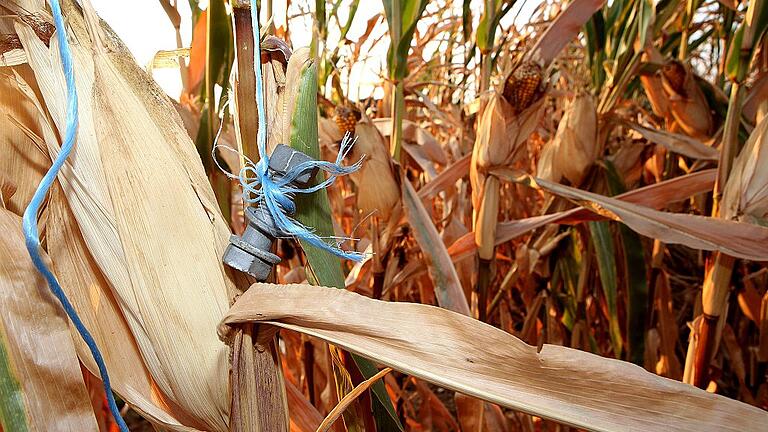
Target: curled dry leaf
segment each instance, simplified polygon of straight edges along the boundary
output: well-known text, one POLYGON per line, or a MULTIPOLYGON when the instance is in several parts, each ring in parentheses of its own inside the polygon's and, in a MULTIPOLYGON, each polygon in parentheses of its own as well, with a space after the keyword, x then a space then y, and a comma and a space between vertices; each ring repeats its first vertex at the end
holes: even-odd
POLYGON ((251 322, 267 323, 315 336, 393 368, 444 387, 514 409, 590 430, 728 431, 759 430, 768 420, 768 413, 751 406, 649 373, 635 365, 564 347, 545 344, 540 351, 508 333, 463 315, 421 304, 383 302, 342 290, 305 285, 286 285, 257 284, 240 297, 219 326, 219 336, 226 340, 237 326, 251 322))
POLYGON ((704 160, 717 160, 719 156, 719 151, 691 137, 662 130, 656 130, 642 126, 638 124, 630 122, 620 122, 624 125, 641 134, 647 140, 660 145, 670 151, 692 158, 704 160))
MULTIPOLYGON (((0 378, 0 393, 3 407, 0 411, 0 425, 9 431, 36 430, 65 430, 94 431, 98 429, 68 327, 69 322, 60 304, 50 291, 46 282, 34 266, 26 249, 21 227, 21 218, 0 207, 0 276, 0 378)), ((50 262, 45 255, 43 261, 50 262)))
POLYGON ((402 186, 403 194, 403 206, 409 223, 413 229, 414 234, 424 256, 433 284, 438 303, 442 307, 469 316, 470 310, 455 268, 445 246, 434 225, 429 214, 411 185, 408 181, 404 181, 402 186))
POLYGON ((714 251, 719 251, 731 256, 758 261, 768 260, 768 250, 764 247, 768 239, 768 228, 750 224, 694 215, 663 212, 639 205, 539 179, 526 175, 516 176, 516 181, 541 189, 570 200, 594 212, 610 219, 622 222, 640 234, 672 244, 682 244, 695 249, 714 251))

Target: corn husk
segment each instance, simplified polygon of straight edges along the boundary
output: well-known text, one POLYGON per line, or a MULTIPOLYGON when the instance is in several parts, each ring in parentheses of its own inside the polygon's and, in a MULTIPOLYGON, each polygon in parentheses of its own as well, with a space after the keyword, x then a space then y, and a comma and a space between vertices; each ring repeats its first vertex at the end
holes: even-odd
POLYGON ((764 220, 768 214, 768 118, 763 118, 751 134, 745 145, 735 160, 723 193, 721 215, 726 218, 743 220, 753 222, 764 220))
POLYGON ((540 161, 537 167, 546 177, 543 178, 553 181, 559 181, 562 175, 573 185, 580 185, 590 168, 601 152, 602 148, 597 139, 597 118, 596 109, 593 97, 586 93, 580 93, 566 106, 564 115, 560 122, 556 133, 553 139, 547 143, 542 151, 544 162, 540 161))
POLYGON ((530 106, 518 114, 502 95, 494 92, 490 97, 482 112, 478 125, 476 139, 472 155, 470 174, 473 190, 473 208, 479 208, 479 197, 478 192, 483 186, 485 173, 494 168, 512 164, 524 154, 526 149, 525 144, 527 139, 537 126, 542 114, 543 98, 533 102, 530 106))
POLYGON ((0 121, 3 125, 0 129, 0 172, 9 184, 13 185, 14 191, 12 195, 6 191, 6 208, 20 216, 29 202, 40 180, 50 165, 50 160, 44 146, 39 146, 30 135, 43 136, 44 114, 27 94, 35 94, 35 84, 31 69, 26 64, 11 68, 0 68, 0 121))
MULTIPOLYGON (((0 412, 0 425, 8 431, 24 430, 37 431, 60 430, 99 431, 69 331, 67 318, 60 304, 50 291, 45 280, 35 268, 26 249, 21 227, 21 218, 7 210, 0 208, 0 311, 0 394, 2 398, 2 408, 0 412)), ((43 260, 49 263, 47 256, 43 256, 43 260)))
MULTIPOLYGON (((230 231, 220 214, 198 156, 180 120, 167 99, 136 65, 114 35, 97 43, 97 36, 88 32, 83 18, 68 1, 65 10, 75 43, 72 47, 76 81, 81 100, 77 145, 59 179, 89 251, 106 278, 140 350, 143 359, 158 388, 207 430, 226 430, 229 410, 227 393, 228 379, 227 347, 218 341, 211 330, 228 306, 228 300, 235 290, 220 261, 230 231)), ((66 99, 57 43, 52 39, 50 50, 34 34, 33 30, 22 23, 16 23, 16 29, 23 44, 45 103, 59 132, 64 130, 66 99)), ((58 142, 46 140, 51 157, 59 152, 58 142)))
POLYGON ((382 221, 388 220, 393 209, 400 199, 400 187, 395 177, 388 150, 388 144, 376 127, 368 121, 358 122, 356 129, 357 136, 356 141, 350 157, 353 161, 365 156, 364 166, 357 172, 350 175, 357 186, 357 207, 364 217, 371 214, 378 215, 382 221))
POLYGON ((478 255, 481 259, 488 260, 492 259, 494 255, 496 234, 498 221, 498 215, 500 195, 500 186, 499 179, 494 176, 487 176, 482 191, 482 195, 477 213, 475 228, 475 241, 478 246, 478 255))
MULTIPOLYGON (((104 358, 114 390, 146 418, 159 427, 171 430, 183 430, 183 426, 200 429, 204 428, 182 408, 176 405, 160 390, 146 367, 137 343, 109 285, 90 253, 61 187, 55 186, 51 192, 49 208, 49 225, 46 238, 49 254, 55 257, 52 268, 68 297, 94 338, 104 358)), ((85 366, 95 376, 100 375, 89 350, 80 337, 74 336, 74 340, 78 355, 85 366)))
POLYGON ((392 368, 450 389, 514 409, 574 426, 598 431, 633 430, 686 431, 690 430, 735 431, 760 429, 768 419, 768 414, 756 407, 651 374, 632 364, 546 343, 540 350, 507 333, 466 316, 426 305, 377 301, 349 291, 305 285, 280 286, 267 284, 258 284, 237 300, 218 330, 224 339, 240 324, 250 322, 268 323, 315 336, 365 356, 392 368))
POLYGON ((668 98, 670 111, 676 122, 686 134, 699 138, 708 138, 713 128, 713 120, 709 105, 689 65, 674 61, 669 61, 662 67, 661 74, 663 88, 668 98))
MULTIPOLYGON (((638 77, 651 105, 652 111, 658 116, 664 119, 671 118, 670 108, 668 98, 665 92, 661 77, 657 74, 642 74, 638 77)), ((645 63, 649 61, 658 64, 663 63, 663 58, 660 52, 655 47, 648 47, 642 55, 642 59, 645 63)))

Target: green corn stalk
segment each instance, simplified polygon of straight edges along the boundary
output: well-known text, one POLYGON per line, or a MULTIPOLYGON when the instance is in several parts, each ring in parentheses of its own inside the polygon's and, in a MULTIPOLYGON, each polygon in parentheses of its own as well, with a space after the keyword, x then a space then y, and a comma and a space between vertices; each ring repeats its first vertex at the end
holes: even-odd
POLYGON ((402 124, 405 108, 403 80, 408 72, 408 55, 413 35, 416 29, 416 25, 427 5, 428 0, 382 0, 388 25, 391 41, 387 56, 387 73, 392 85, 392 117, 393 125, 390 144, 390 152, 395 160, 400 161, 401 157, 402 124))
MULTIPOLYGON (((201 99, 203 103, 203 107, 199 130, 195 142, 206 172, 210 177, 220 208, 226 220, 230 220, 231 214, 231 197, 229 181, 225 176, 215 170, 211 156, 211 152, 218 124, 217 112, 223 105, 223 98, 226 97, 229 79, 229 74, 233 61, 233 40, 231 23, 226 10, 225 0, 211 0, 208 6, 206 33, 206 59, 204 84, 201 88, 201 99), (214 89, 217 83, 222 89, 222 100, 216 103, 214 89)), ((195 4, 193 10, 197 9, 195 4)))
MULTIPOLYGON (((292 147, 314 158, 321 159, 318 139, 317 84, 317 65, 312 62, 304 67, 295 111, 292 116, 290 143, 292 147)), ((297 212, 295 216, 296 220, 315 229, 316 233, 321 236, 334 236, 331 209, 326 191, 322 189, 314 194, 298 194, 296 201, 297 212)), ((340 259, 303 241, 301 243, 309 264, 307 276, 311 284, 345 289, 345 280, 340 259)), ((373 413, 379 431, 403 430, 382 381, 372 386, 373 413)), ((378 372, 377 368, 368 360, 356 355, 350 355, 360 372, 367 380, 378 372)))

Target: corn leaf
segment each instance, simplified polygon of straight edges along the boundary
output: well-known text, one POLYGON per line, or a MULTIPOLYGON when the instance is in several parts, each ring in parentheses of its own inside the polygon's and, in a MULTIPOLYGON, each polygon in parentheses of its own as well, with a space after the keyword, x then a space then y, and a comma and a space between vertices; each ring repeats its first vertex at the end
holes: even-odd
POLYGON ((453 311, 469 316, 471 313, 455 268, 431 218, 409 181, 403 181, 402 190, 403 204, 408 221, 412 228, 417 241, 421 249, 433 282, 435 293, 440 306, 453 311))
MULTIPOLYGON (((6 431, 67 430, 94 431, 98 429, 68 327, 69 322, 60 304, 50 291, 45 280, 35 268, 26 249, 20 218, 7 210, 0 208, 0 278, 0 387, 0 428, 6 431)), ((50 264, 46 255, 43 259, 50 264)))
POLYGON ((673 244, 682 244, 695 249, 717 251, 736 257, 758 261, 768 260, 768 251, 764 246, 768 240, 768 228, 751 224, 694 215, 663 212, 639 205, 539 179, 527 175, 517 176, 513 174, 510 178, 532 187, 544 190, 570 200, 598 214, 613 220, 622 222, 635 231, 645 236, 673 244))
MULTIPOLYGON (((317 97, 317 67, 314 62, 308 61, 302 69, 302 75, 296 102, 296 109, 292 115, 290 142, 292 147, 316 159, 321 159, 318 136, 317 97)), ((296 198, 297 212, 295 216, 296 220, 314 229, 319 236, 334 236, 332 214, 326 190, 322 189, 312 194, 299 194, 296 198)), ((345 286, 345 279, 339 258, 302 241, 302 247, 309 262, 308 280, 315 284, 335 287, 343 290, 345 286)), ((378 382, 372 386, 374 415, 380 430, 402 430, 391 402, 382 383, 378 382)), ((354 361, 365 378, 370 378, 378 372, 377 368, 367 360, 353 355, 354 361)))
POLYGON ((393 368, 447 388, 511 408, 589 430, 729 431, 760 430, 768 420, 768 413, 755 407, 651 374, 636 365, 546 343, 540 351, 508 333, 471 318, 440 308, 418 304, 374 300, 349 291, 305 285, 285 285, 257 284, 237 300, 218 328, 220 337, 226 339, 235 325, 247 322, 263 322, 315 336, 393 368))

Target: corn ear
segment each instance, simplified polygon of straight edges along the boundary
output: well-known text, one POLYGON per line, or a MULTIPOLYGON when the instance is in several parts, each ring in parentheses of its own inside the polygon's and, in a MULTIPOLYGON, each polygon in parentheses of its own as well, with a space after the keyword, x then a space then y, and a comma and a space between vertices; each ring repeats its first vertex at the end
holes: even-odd
MULTIPOLYGON (((59 178, 90 252, 106 277, 136 340, 145 363, 161 391, 208 430, 226 430, 228 422, 228 351, 211 330, 228 307, 230 297, 237 291, 225 271, 220 258, 227 241, 229 230, 219 211, 196 152, 181 122, 167 99, 135 64, 125 48, 119 45, 116 37, 98 43, 98 35, 89 33, 84 20, 72 3, 66 2, 65 10, 72 33, 80 43, 72 46, 78 92, 81 96, 79 129, 74 153, 59 178)), ((59 131, 64 129, 66 100, 57 44, 52 39, 50 49, 38 39, 33 30, 21 22, 16 27, 41 90, 42 96, 59 131)), ((46 140, 52 157, 58 153, 58 142, 46 140)))
POLYGON ((594 99, 590 94, 580 92, 565 109, 565 113, 558 126, 557 132, 551 142, 547 143, 542 153, 542 158, 547 158, 539 166, 552 181, 560 181, 559 175, 564 177, 574 185, 580 185, 588 171, 599 155, 602 149, 597 137, 597 117, 594 99), (548 168, 547 163, 551 164, 548 168))
POLYGON ((479 209, 477 213, 475 232, 475 241, 478 247, 478 256, 484 260, 491 260, 494 254, 498 221, 498 214, 500 194, 500 186, 499 179, 494 176, 488 176, 485 180, 479 209))
POLYGON ((357 172, 352 174, 351 178, 357 184, 357 206, 363 216, 375 214, 383 221, 388 220, 393 209, 400 199, 400 187, 395 177, 389 154, 387 150, 387 142, 375 126, 369 120, 357 124, 355 128, 357 135, 357 140, 351 154, 352 160, 357 160, 361 157, 366 157, 362 168, 357 172))
MULTIPOLYGON (((661 77, 657 74, 641 74, 639 78, 642 86, 651 105, 654 114, 665 119, 671 118, 670 108, 668 98, 665 92, 661 77)), ((643 61, 648 62, 649 61, 658 64, 663 63, 663 56, 653 47, 649 47, 642 55, 643 61)))
POLYGON ((768 214, 768 118, 762 118, 761 122, 755 128, 734 163, 723 193, 721 216, 730 219, 738 219, 753 222, 764 220, 768 214))
POLYGON ((701 89, 696 81, 695 76, 688 65, 673 60, 668 62, 662 67, 661 74, 663 88, 668 98, 670 111, 678 125, 690 136, 702 138, 708 138, 713 128, 713 120, 709 105, 701 89))

